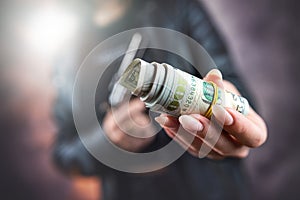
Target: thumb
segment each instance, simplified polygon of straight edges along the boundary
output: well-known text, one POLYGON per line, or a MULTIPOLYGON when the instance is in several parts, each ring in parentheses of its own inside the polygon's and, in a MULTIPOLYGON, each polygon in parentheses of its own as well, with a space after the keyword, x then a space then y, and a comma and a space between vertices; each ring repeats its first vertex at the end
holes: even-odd
POLYGON ((213 82, 219 87, 224 89, 223 82, 222 73, 217 69, 212 69, 212 70, 207 73, 207 74, 203 79, 204 81, 213 82))

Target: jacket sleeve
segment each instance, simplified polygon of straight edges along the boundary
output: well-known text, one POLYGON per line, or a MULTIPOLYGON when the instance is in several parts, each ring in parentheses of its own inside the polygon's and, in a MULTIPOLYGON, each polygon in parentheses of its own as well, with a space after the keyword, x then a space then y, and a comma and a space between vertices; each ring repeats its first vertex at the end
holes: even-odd
POLYGON ((57 167, 67 174, 95 175, 100 175, 104 173, 108 168, 94 158, 87 150, 81 141, 79 137, 73 120, 72 107, 72 100, 71 87, 66 87, 67 84, 62 87, 58 88, 58 96, 55 103, 54 108, 54 116, 57 126, 57 137, 54 144, 53 151, 53 160, 57 167))

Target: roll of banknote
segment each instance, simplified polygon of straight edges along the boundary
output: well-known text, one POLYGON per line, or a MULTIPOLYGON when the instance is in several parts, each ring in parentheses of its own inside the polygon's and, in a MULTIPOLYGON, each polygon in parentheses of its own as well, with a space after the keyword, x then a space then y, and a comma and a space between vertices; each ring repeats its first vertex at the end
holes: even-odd
POLYGON ((165 63, 160 64, 155 62, 149 63, 140 59, 135 59, 127 68, 118 82, 132 92, 132 94, 137 96, 153 111, 161 113, 166 113, 177 117, 184 114, 189 114, 198 113, 210 118, 212 114, 212 107, 215 103, 223 106, 232 108, 245 115, 247 115, 249 109, 249 105, 247 99, 222 89, 212 82, 208 82, 173 67, 165 63))

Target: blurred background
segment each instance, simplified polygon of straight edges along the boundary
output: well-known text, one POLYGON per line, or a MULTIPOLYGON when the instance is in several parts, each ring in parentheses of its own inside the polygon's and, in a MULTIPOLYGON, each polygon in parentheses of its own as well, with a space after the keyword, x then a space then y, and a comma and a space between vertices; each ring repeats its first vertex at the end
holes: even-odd
MULTIPOLYGON (((60 57, 72 50, 72 46, 80 29, 80 23, 81 17, 78 11, 71 6, 66 6, 59 1, 41 0, 9 0, 0 2, 0 138, 1 177, 0 199, 73 199, 99 199, 101 193, 98 188, 102 186, 96 177, 67 177, 61 174, 54 166, 51 159, 52 144, 55 138, 56 130, 52 115, 52 107, 56 96, 55 85, 57 80, 53 79, 54 70, 60 57)), ((249 1, 227 0, 202 0, 219 31, 224 38, 239 72, 244 79, 254 96, 259 112, 267 122, 269 130, 269 137, 267 143, 260 148, 253 150, 246 160, 247 169, 256 199, 296 199, 299 195, 300 175, 298 171, 300 167, 300 150, 298 125, 300 110, 298 87, 300 83, 300 23, 300 3, 295 0, 255 0, 249 1)), ((80 8, 90 7, 92 1, 87 1, 80 8)))

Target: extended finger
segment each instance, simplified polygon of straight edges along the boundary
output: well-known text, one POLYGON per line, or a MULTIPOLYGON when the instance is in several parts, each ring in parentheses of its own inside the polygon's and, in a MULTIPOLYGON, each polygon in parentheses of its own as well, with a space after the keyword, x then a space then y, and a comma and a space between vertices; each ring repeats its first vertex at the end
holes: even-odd
POLYGON ((155 118, 155 120, 159 123, 161 127, 165 128, 169 128, 169 130, 173 132, 173 135, 174 133, 175 135, 178 130, 180 124, 179 123, 178 119, 174 117, 163 114, 160 116, 155 118))
POLYGON ((232 109, 228 108, 226 110, 229 114, 232 117, 233 121, 231 125, 225 125, 224 128, 227 132, 234 136, 240 143, 250 147, 257 147, 264 143, 266 141, 266 137, 267 137, 265 124, 261 118, 253 113, 255 111, 250 111, 249 116, 247 117, 240 113, 232 109))
MULTIPOLYGON (((175 141, 185 149, 188 151, 193 154, 193 155, 199 157, 197 156, 198 154, 198 150, 195 146, 195 144, 193 145, 185 140, 182 136, 183 135, 180 135, 176 133, 174 133, 174 131, 169 128, 165 128, 165 130, 168 136, 175 140, 175 141)), ((195 143, 197 142, 196 140, 195 143)))
POLYGON ((213 120, 211 122, 204 117, 200 115, 184 115, 179 118, 183 128, 188 132, 201 140, 210 148, 208 148, 204 145, 199 151, 205 154, 212 149, 220 155, 223 156, 246 157, 248 149, 242 145, 238 143, 231 137, 226 133, 222 131, 222 129, 217 122, 213 120), (202 127, 201 131, 198 127, 202 127), (193 117, 198 117, 196 118, 193 117))
POLYGON ((218 160, 225 158, 219 154, 212 149, 211 150, 208 154, 206 152, 204 153, 200 151, 200 150, 202 146, 206 146, 206 148, 210 148, 206 145, 208 144, 203 143, 199 138, 195 138, 192 143, 193 144, 190 144, 187 142, 179 135, 174 134, 173 131, 169 130, 169 128, 165 128, 167 134, 173 139, 181 146, 185 149, 192 155, 196 157, 202 158, 207 157, 211 159, 218 160))

